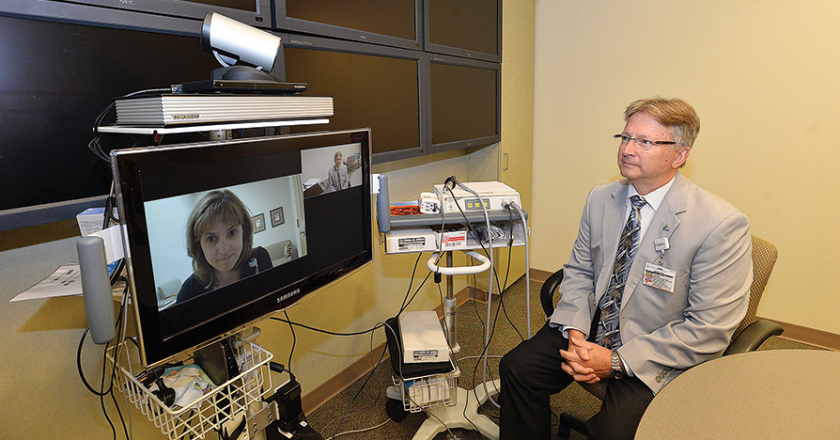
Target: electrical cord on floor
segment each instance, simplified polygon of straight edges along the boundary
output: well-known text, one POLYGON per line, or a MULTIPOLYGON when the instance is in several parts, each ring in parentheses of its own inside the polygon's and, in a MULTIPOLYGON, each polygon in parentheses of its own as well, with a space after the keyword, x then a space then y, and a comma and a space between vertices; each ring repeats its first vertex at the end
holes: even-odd
MULTIPOLYGON (((117 366, 117 357, 119 354, 119 347, 114 348, 114 360, 111 372, 110 394, 122 425, 126 440, 130 439, 127 426, 114 394, 114 382, 119 372, 117 366)), ((115 323, 118 329, 117 334, 117 340, 122 340, 126 332, 127 321, 125 311, 127 306, 128 286, 126 282, 122 295, 121 305, 115 323), (120 325, 122 328, 120 332, 120 325)), ((112 279, 112 284, 120 280, 125 281, 125 278, 120 278, 122 269, 122 265, 120 265, 118 270, 113 271, 115 276, 112 279)), ((107 352, 111 343, 107 343, 103 352, 103 381, 104 379, 104 371, 107 364, 107 352)), ((100 400, 105 398, 101 395, 100 400)), ((103 401, 103 412, 105 410, 103 401)), ((129 406, 126 411, 130 411, 129 406)))
MULTIPOLYGON (((336 428, 336 433, 331 436, 330 439, 334 439, 338 436, 337 432, 340 428, 344 420, 347 416, 347 412, 359 396, 382 363, 387 350, 383 350, 378 361, 376 363, 361 385, 359 389, 345 408, 344 412, 340 418, 338 426, 336 428)), ((373 328, 379 328, 384 327, 391 329, 386 323, 380 322, 373 328)), ((371 332, 370 351, 373 352, 373 335, 371 332)))
POLYGON ((390 417, 383 422, 377 425, 367 428, 360 429, 347 431, 340 433, 334 435, 327 440, 331 440, 345 435, 368 432, 382 427, 391 422, 390 417))
MULTIPOLYGON (((345 417, 350 417, 365 413, 373 409, 373 408, 379 400, 381 393, 377 393, 376 397, 372 403, 368 407, 349 414, 345 417)), ((328 431, 329 427, 334 423, 342 420, 340 416, 330 421, 323 426, 320 430, 324 432, 328 431)), ((344 433, 340 433, 336 436, 344 435, 344 433)), ((375 361, 374 363, 371 365, 375 365, 375 361)))
MULTIPOLYGON (((507 287, 507 281, 505 281, 505 285, 500 290, 501 294, 499 294, 499 307, 496 312, 496 314, 491 327, 491 332, 489 340, 492 341, 493 333, 494 335, 498 322, 498 314, 500 310, 504 313, 506 319, 516 334, 523 340, 522 336, 519 330, 511 320, 506 311, 505 306, 505 296, 504 292, 507 287)), ((482 327, 486 326, 484 320, 479 312, 477 302, 473 301, 473 310, 476 316, 482 327)), ((478 356, 473 356, 468 358, 476 358, 483 359, 485 356, 491 358, 502 357, 489 355, 489 344, 485 348, 487 351, 478 356)), ((478 362, 473 373, 473 383, 476 383, 475 375, 477 371, 478 362)), ((475 398, 478 400, 476 388, 472 389, 475 398)), ((509 251, 508 258, 508 268, 511 260, 511 255, 509 251)), ((486 384, 486 379, 484 383, 486 384)))
POLYGON ((104 415, 112 431, 112 437, 116 440, 116 429, 104 405, 102 398, 112 391, 113 384, 113 380, 110 382, 109 389, 105 391, 105 385, 104 383, 107 371, 106 369, 106 365, 103 361, 103 366, 101 387, 101 391, 94 389, 88 382, 84 374, 81 362, 81 355, 84 342, 91 328, 86 327, 84 331, 78 347, 76 360, 78 372, 82 381, 85 386, 91 393, 100 398, 100 404, 104 415))

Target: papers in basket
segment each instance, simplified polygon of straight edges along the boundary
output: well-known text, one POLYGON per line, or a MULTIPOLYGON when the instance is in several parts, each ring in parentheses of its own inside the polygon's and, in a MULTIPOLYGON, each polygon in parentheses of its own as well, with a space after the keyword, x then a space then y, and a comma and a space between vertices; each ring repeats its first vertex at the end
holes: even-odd
MULTIPOLYGON (((216 387, 211 380, 199 366, 194 364, 188 364, 190 365, 167 368, 164 372, 162 379, 164 386, 172 389, 175 393, 175 398, 173 407, 187 407, 192 405, 199 399, 216 387)), ((149 388, 150 391, 157 391, 160 389, 156 381, 149 388)))

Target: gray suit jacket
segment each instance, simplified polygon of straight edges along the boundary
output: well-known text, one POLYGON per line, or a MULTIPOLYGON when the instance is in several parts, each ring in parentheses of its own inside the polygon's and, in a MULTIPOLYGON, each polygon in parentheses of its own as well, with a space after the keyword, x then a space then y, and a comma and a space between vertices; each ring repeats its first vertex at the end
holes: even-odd
MULTIPOLYGON (((679 173, 650 223, 632 264, 621 303, 620 328, 623 345, 617 350, 633 373, 655 393, 681 373, 724 349, 747 310, 749 291, 752 279, 751 238, 748 218, 725 200, 701 189, 679 173), (658 264, 659 255, 654 248, 654 240, 663 237, 669 238, 670 249, 664 253, 663 266, 676 272, 674 294, 647 286, 642 281, 646 263, 658 264)), ((587 197, 578 235, 560 288, 561 298, 550 319, 552 324, 589 330, 597 305, 609 284, 620 233, 623 226, 629 182, 623 180, 594 188, 587 197)))

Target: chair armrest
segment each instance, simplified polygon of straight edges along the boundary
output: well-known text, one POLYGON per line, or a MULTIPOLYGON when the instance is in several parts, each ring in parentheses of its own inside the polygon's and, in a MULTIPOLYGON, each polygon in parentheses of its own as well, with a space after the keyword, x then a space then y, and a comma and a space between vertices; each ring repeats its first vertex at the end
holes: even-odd
POLYGON ((783 328, 779 325, 771 321, 759 319, 748 326, 734 339, 731 342, 723 354, 724 356, 732 354, 754 351, 765 341, 772 336, 777 336, 783 333, 783 328))
POLYGON ((551 316, 555 307, 554 299, 554 294, 561 283, 563 278, 563 269, 560 269, 549 277, 543 284, 540 295, 540 301, 546 317, 546 319, 551 316))

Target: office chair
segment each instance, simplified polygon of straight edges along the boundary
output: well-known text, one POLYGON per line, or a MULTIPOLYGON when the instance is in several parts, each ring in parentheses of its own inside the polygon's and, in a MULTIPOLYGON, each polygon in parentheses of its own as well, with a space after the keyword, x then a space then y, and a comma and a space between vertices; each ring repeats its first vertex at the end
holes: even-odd
MULTIPOLYGON (((749 303, 746 316, 736 330, 730 343, 723 355, 753 351, 757 349, 768 337, 780 335, 784 328, 773 322, 756 318, 756 310, 777 258, 778 254, 777 248, 770 243, 752 235, 752 255, 754 274, 754 278, 751 285, 749 303)), ((560 269, 549 277, 542 286, 540 299, 547 320, 555 308, 554 295, 562 281, 564 271, 560 269)), ((589 436, 584 421, 567 414, 561 414, 559 427, 560 437, 567 439, 570 435, 570 428, 589 436)), ((589 385, 581 383, 584 388, 599 399, 603 400, 605 387, 600 384, 589 385)))

